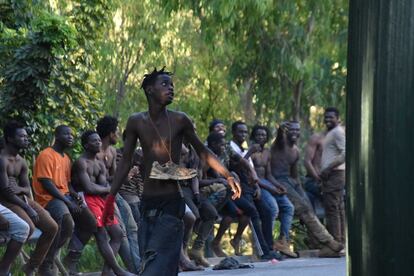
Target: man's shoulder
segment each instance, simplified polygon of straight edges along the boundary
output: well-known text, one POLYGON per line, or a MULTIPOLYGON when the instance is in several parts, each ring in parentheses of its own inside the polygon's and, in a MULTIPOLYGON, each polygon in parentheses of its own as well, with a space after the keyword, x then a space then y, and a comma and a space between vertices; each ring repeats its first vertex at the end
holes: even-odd
POLYGON ((37 157, 37 159, 49 159, 57 154, 51 147, 48 147, 40 151, 37 157))
POLYGON ((345 130, 343 126, 341 125, 336 126, 334 129, 333 129, 330 131, 331 135, 335 136, 336 137, 341 136, 345 136, 345 130))
POLYGON ((131 114, 128 119, 128 121, 130 121, 135 122, 144 120, 146 117, 146 113, 148 112, 138 112, 131 114))

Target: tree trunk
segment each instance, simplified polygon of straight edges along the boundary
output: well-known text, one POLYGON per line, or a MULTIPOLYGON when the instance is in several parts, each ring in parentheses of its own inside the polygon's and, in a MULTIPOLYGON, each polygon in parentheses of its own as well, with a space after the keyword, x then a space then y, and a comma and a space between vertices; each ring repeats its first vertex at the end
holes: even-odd
POLYGON ((303 80, 299 80, 295 85, 293 92, 293 98, 292 105, 293 103, 292 112, 292 119, 298 121, 300 120, 301 96, 302 95, 304 82, 303 80))

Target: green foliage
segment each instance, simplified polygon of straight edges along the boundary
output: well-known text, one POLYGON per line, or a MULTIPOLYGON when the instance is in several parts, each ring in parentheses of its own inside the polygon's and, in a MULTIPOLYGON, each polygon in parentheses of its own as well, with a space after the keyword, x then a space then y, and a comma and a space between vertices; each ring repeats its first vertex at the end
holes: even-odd
MULTIPOLYGON (((39 150, 50 144, 53 136, 53 130, 57 125, 66 124, 70 126, 75 130, 81 130, 92 127, 95 123, 97 116, 101 114, 100 107, 100 94, 92 85, 90 81, 90 71, 91 63, 89 58, 91 49, 85 41, 85 36, 82 32, 95 26, 85 25, 85 21, 94 22, 102 16, 100 12, 94 18, 92 12, 86 8, 86 12, 81 16, 81 11, 75 10, 77 21, 71 22, 69 17, 60 15, 40 7, 36 13, 26 17, 30 19, 26 24, 9 25, 1 24, 2 31, 0 37, 0 54, 2 58, 0 93, 0 113, 1 123, 12 118, 25 122, 32 134, 31 137, 32 141, 31 154, 37 154, 39 150)), ((8 13, 7 18, 12 19, 15 14, 4 4, 2 14, 8 13)), ((93 39, 94 35, 89 35, 89 39, 93 39)), ((75 151, 79 151, 79 145, 75 151)), ((99 24, 103 24, 101 19, 99 24)))

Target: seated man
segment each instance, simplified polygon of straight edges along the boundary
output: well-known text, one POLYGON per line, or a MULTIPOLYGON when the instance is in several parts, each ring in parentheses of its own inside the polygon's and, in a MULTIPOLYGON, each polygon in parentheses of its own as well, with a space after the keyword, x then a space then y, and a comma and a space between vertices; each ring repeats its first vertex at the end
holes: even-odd
POLYGON ((268 180, 266 176, 268 174, 267 169, 268 162, 270 161, 270 150, 265 146, 269 139, 269 130, 265 126, 255 125, 251 133, 250 141, 252 141, 259 145, 259 149, 254 153, 251 156, 256 172, 259 178, 259 184, 261 188, 261 198, 264 203, 267 204, 272 211, 272 231, 264 231, 267 229, 263 229, 264 234, 268 244, 272 244, 275 249, 290 257, 296 258, 297 254, 290 249, 289 242, 289 233, 292 223, 294 212, 294 207, 286 195, 286 189, 278 183, 273 183, 268 180), (273 224, 278 215, 280 220, 280 235, 277 241, 273 244, 273 224))
MULTIPOLYGON (((39 270, 40 275, 57 275, 57 269, 54 264, 59 251, 72 236, 75 222, 79 227, 79 231, 75 238, 72 238, 69 245, 69 249, 75 244, 86 244, 96 229, 93 216, 89 210, 69 185, 71 176, 71 161, 65 151, 73 145, 73 138, 71 128, 62 124, 55 129, 55 141, 52 147, 49 147, 40 152, 36 160, 33 172, 33 188, 36 200, 40 205, 46 209, 58 225, 58 232, 50 247, 45 259, 39 270)), ((68 255, 73 253, 70 249, 68 255)))
POLYGON ((8 239, 6 250, 0 262, 0 275, 10 275, 10 269, 13 262, 21 251, 23 245, 28 238, 30 230, 29 225, 22 219, 14 213, 2 205, 0 203, 0 233, 4 238, 8 239))
MULTIPOLYGON (((234 152, 238 154, 248 161, 249 165, 249 170, 241 169, 240 166, 234 166, 233 170, 240 176, 243 191, 241 197, 235 201, 236 205, 248 216, 251 218, 252 224, 263 252, 262 259, 270 259, 275 258, 280 259, 283 257, 278 253, 273 251, 273 241, 271 238, 269 241, 265 239, 264 233, 271 233, 273 223, 271 210, 261 199, 261 190, 257 183, 258 182, 257 175, 254 169, 254 165, 250 157, 256 150, 253 146, 248 149, 244 149, 248 133, 247 125, 243 121, 238 121, 232 124, 232 139, 230 142, 230 146, 234 152)), ((240 240, 234 239, 232 245, 238 250, 240 240)))
POLYGON ((29 144, 28 135, 22 124, 15 122, 10 122, 5 125, 4 130, 5 146, 0 155, 0 188, 1 192, 0 199, 1 204, 16 214, 30 226, 30 233, 33 233, 36 227, 40 229, 42 233, 39 238, 28 262, 22 269, 28 275, 33 275, 34 271, 41 265, 49 249, 58 230, 58 226, 46 210, 45 210, 36 202, 31 199, 30 194, 30 182, 28 176, 28 167, 26 162, 19 154, 20 151, 27 148, 29 144))
POLYGON ((98 134, 93 131, 87 131, 82 134, 81 141, 85 151, 75 162, 73 166, 73 175, 72 180, 77 189, 84 192, 84 198, 89 208, 96 218, 97 231, 94 233, 98 248, 105 261, 105 266, 102 275, 109 275, 111 268, 116 275, 135 275, 126 271, 119 266, 115 257, 119 249, 123 234, 117 219, 104 221, 103 218, 103 212, 106 195, 110 192, 110 186, 106 179, 107 172, 104 163, 96 158, 97 153, 101 151, 101 140, 98 134), (107 234, 109 234, 111 241, 109 241, 107 234))
POLYGON ((339 252, 343 249, 343 245, 339 242, 335 241, 333 237, 320 222, 316 216, 310 203, 306 196, 304 191, 298 179, 298 170, 297 166, 299 158, 299 150, 296 144, 300 134, 300 125, 297 121, 288 122, 282 123, 278 130, 276 138, 271 147, 271 156, 267 171, 270 172, 267 176, 272 183, 279 183, 284 186, 287 191, 287 196, 294 205, 296 213, 306 226, 308 231, 316 238, 319 243, 323 244, 323 247, 319 253, 320 257, 335 257, 339 256, 339 252))

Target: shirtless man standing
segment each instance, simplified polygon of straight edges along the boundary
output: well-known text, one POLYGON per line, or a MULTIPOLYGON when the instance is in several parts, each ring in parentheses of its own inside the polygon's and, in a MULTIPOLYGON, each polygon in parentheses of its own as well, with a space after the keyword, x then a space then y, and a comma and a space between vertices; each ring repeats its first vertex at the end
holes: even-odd
MULTIPOLYGON (((106 265, 110 267, 116 275, 134 275, 123 270, 117 263, 115 256, 119 248, 122 237, 122 231, 116 219, 112 220, 103 220, 102 216, 103 212, 105 196, 109 193, 110 187, 106 178, 107 172, 104 163, 95 156, 101 151, 101 140, 98 134, 93 131, 85 131, 82 136, 81 139, 84 152, 79 159, 75 161, 72 171, 72 181, 74 186, 80 191, 84 192, 85 200, 91 212, 95 215, 97 226, 97 232, 95 232, 95 237, 97 242, 97 246, 104 259, 106 265), (107 232, 112 240, 108 240, 107 232)), ((110 275, 109 269, 105 268, 101 275, 110 275)))
POLYGON ((300 124, 295 121, 282 123, 278 130, 276 138, 271 147, 271 159, 268 166, 269 173, 267 178, 272 182, 278 182, 286 188, 288 197, 293 204, 295 208, 296 213, 305 224, 308 229, 319 242, 324 245, 319 254, 320 257, 338 257, 340 252, 343 248, 342 244, 334 240, 334 239, 320 222, 313 211, 313 210, 305 195, 298 178, 298 172, 299 150, 296 143, 300 135, 300 124))
POLYGON ((291 251, 289 244, 289 235, 294 213, 294 207, 286 195, 286 189, 280 184, 276 182, 271 182, 267 179, 267 175, 271 172, 267 171, 268 164, 270 161, 270 150, 265 146, 270 137, 268 127, 257 125, 253 127, 251 134, 250 141, 257 143, 260 147, 259 151, 255 152, 251 156, 255 169, 259 179, 259 185, 262 191, 261 196, 262 201, 269 206, 272 211, 272 219, 273 225, 276 218, 278 215, 281 223, 279 239, 273 245, 273 233, 268 231, 263 230, 266 239, 269 244, 272 244, 275 249, 290 257, 296 258, 297 254, 291 251))
POLYGON ((28 166, 25 160, 19 154, 20 151, 27 148, 29 144, 28 135, 22 124, 15 122, 9 122, 4 126, 5 147, 1 153, 0 158, 0 185, 1 193, 0 200, 1 204, 15 213, 27 223, 30 227, 30 235, 35 229, 35 227, 39 228, 42 232, 31 255, 29 262, 24 266, 23 270, 26 275, 33 275, 35 270, 41 265, 51 245, 58 230, 58 226, 49 213, 36 202, 30 198, 30 182, 28 176, 28 166))
POLYGON ((324 131, 319 133, 315 133, 310 137, 305 149, 304 164, 307 173, 305 182, 304 187, 314 208, 315 208, 315 200, 318 199, 322 202, 321 191, 321 184, 320 171, 322 152, 322 146, 323 140, 326 134, 324 131))
POLYGON ((178 275, 178 266, 183 237, 183 228, 182 217, 184 213, 185 203, 176 180, 188 177, 190 173, 182 168, 177 168, 180 159, 183 137, 193 146, 200 158, 226 178, 234 192, 233 198, 240 197, 240 188, 236 183, 230 173, 211 153, 199 139, 195 132, 193 123, 186 114, 169 110, 165 107, 173 102, 174 94, 174 87, 171 74, 163 69, 159 71, 155 70, 145 75, 142 85, 147 99, 149 108, 148 112, 142 112, 134 114, 128 119, 123 156, 116 171, 110 194, 106 202, 105 216, 113 217, 115 196, 127 176, 138 138, 142 147, 145 171, 144 188, 142 203, 142 220, 139 232, 140 249, 142 258, 141 275, 157 275, 161 276, 178 275))
MULTIPOLYGON (((116 202, 119 212, 117 216, 124 234, 119 251, 121 257, 129 272, 138 273, 140 263, 140 259, 138 243, 138 227, 133 215, 131 208, 126 200, 119 193, 116 197, 116 202)), ((97 154, 97 158, 104 163, 107 171, 107 179, 110 185, 112 183, 116 168, 117 162, 116 163, 117 152, 114 146, 117 143, 119 130, 118 127, 118 119, 107 115, 98 120, 96 130, 102 141, 101 151, 97 154)))

